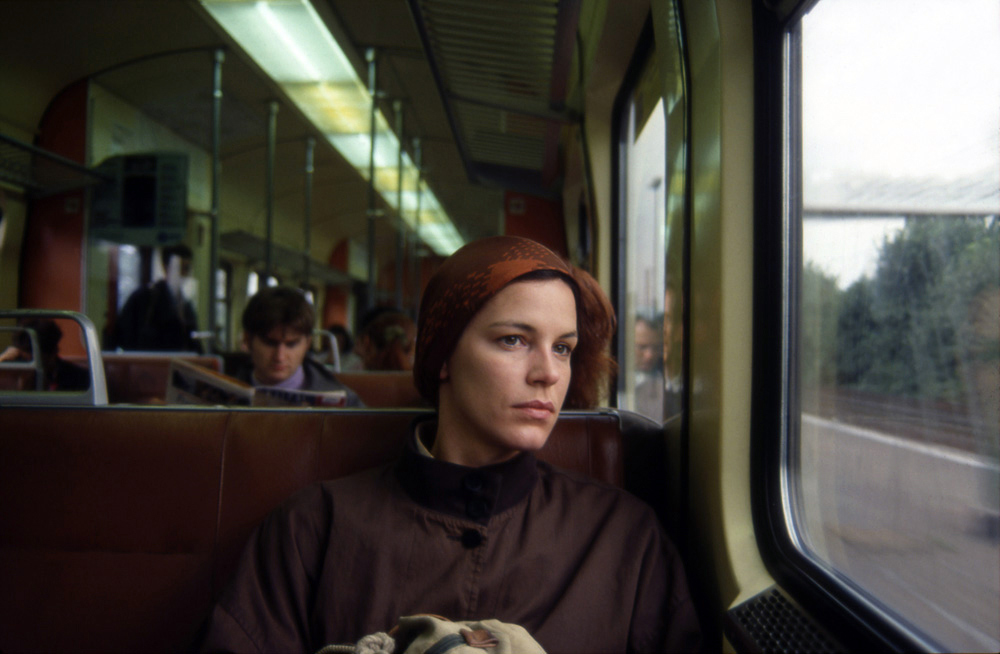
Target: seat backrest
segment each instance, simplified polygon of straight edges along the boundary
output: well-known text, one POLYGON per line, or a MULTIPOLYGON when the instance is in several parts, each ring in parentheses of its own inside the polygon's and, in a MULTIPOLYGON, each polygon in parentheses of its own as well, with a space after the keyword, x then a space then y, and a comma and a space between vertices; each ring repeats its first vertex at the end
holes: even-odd
MULTIPOLYGON (((191 646, 217 595, 231 576, 242 548, 259 520, 290 495, 316 481, 338 477, 395 459, 401 451, 410 423, 425 410, 309 410, 181 408, 46 408, 16 407, 0 410, 0 589, 0 651, 177 651, 191 646)), ((573 469, 617 485, 623 482, 622 449, 618 417, 614 412, 564 412, 540 457, 560 467, 573 469)))
MULTIPOLYGON (((97 331, 92 321, 85 314, 75 311, 48 309, 0 309, 0 331, 22 331, 28 334, 32 344, 31 350, 36 353, 41 349, 35 329, 26 326, 27 321, 38 320, 70 324, 77 330, 85 354, 82 358, 89 377, 85 386, 53 390, 43 389, 40 379, 41 365, 36 363, 36 372, 28 378, 16 371, 0 376, 0 406, 99 406, 108 404, 104 367, 100 355, 97 331)), ((9 364, 1 364, 10 370, 9 364)), ((35 357, 38 362, 42 357, 35 357)))
POLYGON ((0 390, 18 391, 23 390, 32 390, 36 388, 36 383, 38 376, 35 369, 23 364, 18 365, 4 364, 0 363, 0 390))
POLYGON ((357 393, 366 406, 374 408, 412 408, 429 406, 416 389, 412 371, 371 371, 369 372, 340 372, 335 374, 339 381, 357 393))
MULTIPOLYGON (((115 404, 161 404, 165 401, 169 382, 170 361, 175 357, 210 369, 218 372, 222 372, 222 358, 217 355, 200 355, 189 353, 156 353, 102 352, 109 402, 115 404)), ((73 357, 65 357, 69 361, 86 366, 86 358, 79 362, 73 357)))

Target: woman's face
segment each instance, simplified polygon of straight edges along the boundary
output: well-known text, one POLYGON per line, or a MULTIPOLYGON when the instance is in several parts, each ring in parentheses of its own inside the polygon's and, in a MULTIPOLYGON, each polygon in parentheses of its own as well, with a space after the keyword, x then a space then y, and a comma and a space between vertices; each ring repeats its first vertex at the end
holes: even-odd
POLYGON ((556 421, 569 386, 571 354, 577 343, 576 307, 573 292, 565 282, 558 280, 513 282, 491 298, 473 318, 462 333, 451 356, 442 368, 439 396, 439 425, 433 453, 438 458, 468 466, 482 466, 507 460, 521 451, 536 451, 544 445, 556 421))

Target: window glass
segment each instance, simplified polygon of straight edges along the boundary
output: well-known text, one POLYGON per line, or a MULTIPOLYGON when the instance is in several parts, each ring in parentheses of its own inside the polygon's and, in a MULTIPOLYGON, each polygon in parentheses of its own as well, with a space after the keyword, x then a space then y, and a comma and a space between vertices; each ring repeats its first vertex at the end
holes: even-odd
POLYGON ((138 248, 132 245, 125 244, 118 246, 117 310, 120 312, 129 296, 141 285, 142 276, 141 271, 142 261, 138 248))
POLYGON ((231 266, 225 262, 216 270, 215 279, 215 300, 216 304, 215 311, 215 332, 218 339, 217 346, 224 351, 229 348, 229 330, 230 290, 230 280, 231 266))
POLYGON ((677 357, 670 357, 670 332, 672 324, 667 309, 667 268, 668 242, 671 236, 666 215, 666 125, 659 70, 654 52, 647 58, 622 115, 622 148, 624 236, 619 257, 623 280, 619 311, 620 325, 623 335, 620 356, 623 374, 619 378, 619 406, 661 421, 679 412, 679 391, 680 369, 671 365, 677 357))
POLYGON ((257 293, 259 286, 259 276, 256 272, 252 271, 248 274, 247 285, 247 299, 251 298, 257 293))
POLYGON ((797 324, 797 375, 791 406, 800 407, 789 433, 789 512, 796 541, 808 556, 894 622, 936 648, 955 651, 1000 651, 1000 490, 998 394, 1000 387, 1000 142, 1000 5, 994 0, 820 0, 797 26, 801 49, 792 53, 792 65, 800 63, 802 87, 791 91, 791 102, 800 102, 801 192, 801 205, 789 207, 801 231, 797 324))

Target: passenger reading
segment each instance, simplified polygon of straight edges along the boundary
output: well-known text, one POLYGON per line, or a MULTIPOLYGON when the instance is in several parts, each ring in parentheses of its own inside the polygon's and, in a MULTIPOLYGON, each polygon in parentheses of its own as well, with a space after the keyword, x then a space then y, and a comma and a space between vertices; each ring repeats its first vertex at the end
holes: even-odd
POLYGON ((176 358, 171 360, 166 402, 170 404, 192 404, 238 406, 272 406, 343 407, 347 405, 347 392, 343 390, 319 391, 292 390, 266 386, 254 387, 237 379, 176 358))

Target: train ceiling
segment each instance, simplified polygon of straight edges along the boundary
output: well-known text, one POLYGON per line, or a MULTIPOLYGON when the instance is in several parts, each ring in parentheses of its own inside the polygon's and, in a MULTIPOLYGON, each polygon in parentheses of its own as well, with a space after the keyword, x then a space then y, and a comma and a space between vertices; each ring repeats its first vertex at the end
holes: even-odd
MULTIPOLYGON (((466 0, 312 0, 363 80, 366 74, 365 50, 375 48, 381 111, 391 117, 394 100, 402 105, 404 143, 418 137, 426 179, 466 240, 498 232, 505 188, 558 197, 560 180, 559 135, 572 116, 565 103, 572 84, 577 25, 584 0, 520 0, 502 3, 466 0)), ((102 85, 187 138, 206 147, 210 144, 212 50, 222 44, 229 48, 223 70, 222 175, 266 148, 267 103, 282 91, 218 28, 196 2, 169 0, 122 1, 118 0, 7 0, 0 25, 0 91, 4 100, 0 129, 30 142, 45 110, 56 94, 78 80, 93 76, 102 85)), ((317 149, 313 228, 332 230, 331 240, 348 237, 364 243, 367 183, 329 146, 317 149)), ((319 134, 304 116, 284 101, 278 116, 278 170, 298 167, 305 137, 319 134)), ((288 189, 299 183, 286 179, 288 189)))

